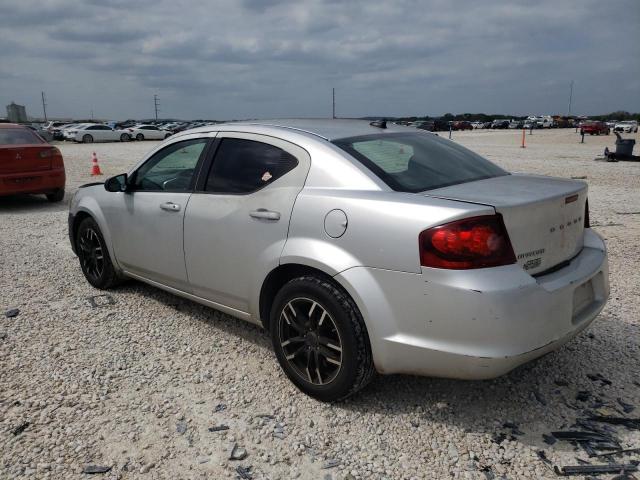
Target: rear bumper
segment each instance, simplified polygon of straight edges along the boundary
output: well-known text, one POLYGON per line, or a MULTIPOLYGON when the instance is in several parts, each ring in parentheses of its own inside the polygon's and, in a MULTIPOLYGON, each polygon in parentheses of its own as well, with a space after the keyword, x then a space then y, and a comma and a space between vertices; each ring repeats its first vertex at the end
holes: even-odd
POLYGON ((604 242, 594 231, 586 229, 584 249, 565 268, 535 279, 517 265, 477 270, 459 271, 423 268, 422 275, 361 267, 349 269, 336 276, 355 299, 365 318, 372 346, 376 368, 382 373, 403 373, 466 379, 481 379, 499 376, 526 362, 558 348, 587 327, 601 311, 609 295, 607 254, 604 242))
POLYGON ((64 169, 55 169, 51 170, 32 172, 24 172, 12 174, 0 174, 0 196, 30 193, 51 193, 60 189, 64 189, 66 177, 64 169))

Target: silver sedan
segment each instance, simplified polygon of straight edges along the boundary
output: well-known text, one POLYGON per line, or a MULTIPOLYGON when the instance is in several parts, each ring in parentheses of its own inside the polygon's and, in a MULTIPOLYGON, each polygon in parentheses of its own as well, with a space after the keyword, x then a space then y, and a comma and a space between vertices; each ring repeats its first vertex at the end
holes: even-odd
POLYGON ((345 398, 367 385, 375 371, 468 379, 493 378, 563 345, 590 324, 602 309, 609 295, 607 255, 603 240, 589 227, 587 185, 579 181, 509 173, 460 145, 428 132, 379 122, 348 120, 284 120, 213 125, 183 132, 169 138, 128 172, 79 189, 70 204, 69 236, 86 279, 97 288, 108 289, 127 278, 136 279, 259 325, 270 332, 277 359, 286 374, 300 390, 324 402, 345 398))

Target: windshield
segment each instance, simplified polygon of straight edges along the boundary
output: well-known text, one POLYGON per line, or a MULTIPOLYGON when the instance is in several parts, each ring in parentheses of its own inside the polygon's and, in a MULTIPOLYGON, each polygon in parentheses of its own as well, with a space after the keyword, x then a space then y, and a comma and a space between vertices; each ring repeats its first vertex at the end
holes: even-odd
POLYGON ((42 139, 31 130, 24 128, 2 128, 0 131, 0 145, 28 145, 44 143, 42 139))
POLYGON ((467 182, 499 176, 508 175, 507 172, 475 153, 451 141, 442 139, 435 135, 408 132, 370 135, 335 140, 333 143, 354 157, 369 169, 394 190, 414 193, 467 182))

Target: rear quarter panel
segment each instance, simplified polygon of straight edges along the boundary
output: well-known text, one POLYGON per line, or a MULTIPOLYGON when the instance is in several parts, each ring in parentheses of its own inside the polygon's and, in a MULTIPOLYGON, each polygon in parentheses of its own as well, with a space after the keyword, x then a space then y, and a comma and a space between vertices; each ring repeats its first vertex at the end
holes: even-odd
POLYGON ((493 214, 494 208, 482 205, 475 205, 457 201, 430 198, 415 194, 385 191, 354 191, 318 188, 305 188, 298 197, 293 210, 288 237, 281 259, 281 263, 297 263, 319 268, 332 276, 351 267, 362 266, 416 273, 420 273, 418 238, 420 232, 427 228, 469 216, 493 214), (332 238, 325 230, 325 216, 334 209, 339 209, 346 213, 347 225, 345 233, 340 238, 332 238))

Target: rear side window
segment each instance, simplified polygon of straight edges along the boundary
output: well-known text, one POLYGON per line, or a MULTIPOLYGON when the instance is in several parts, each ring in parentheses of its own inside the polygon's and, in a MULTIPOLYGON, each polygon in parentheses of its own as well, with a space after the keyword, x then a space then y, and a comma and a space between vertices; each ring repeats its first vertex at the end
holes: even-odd
POLYGON ((504 175, 508 173, 477 154, 455 143, 427 133, 390 133, 363 136, 335 140, 333 143, 357 159, 394 190, 406 192, 419 192, 462 183, 504 175))
POLYGON ((45 143, 39 136, 29 129, 24 128, 7 128, 9 129, 0 128, 0 145, 14 145, 37 144, 45 143))
POLYGON ((209 192, 245 194, 256 191, 278 179, 297 166, 298 162, 294 156, 279 148, 265 143, 250 140, 230 138, 225 138, 221 142, 216 154, 205 185, 205 190, 209 192))

